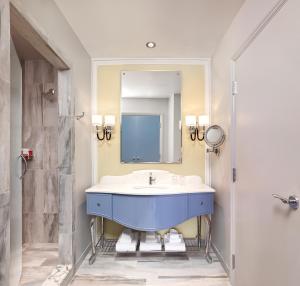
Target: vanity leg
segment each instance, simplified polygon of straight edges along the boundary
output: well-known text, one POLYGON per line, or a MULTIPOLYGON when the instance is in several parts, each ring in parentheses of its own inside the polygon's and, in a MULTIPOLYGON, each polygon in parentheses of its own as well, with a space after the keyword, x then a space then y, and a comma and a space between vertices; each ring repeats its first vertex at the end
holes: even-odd
POLYGON ((209 215, 206 215, 205 217, 207 224, 208 229, 207 230, 206 245, 205 254, 206 260, 209 262, 207 263, 212 263, 212 259, 209 253, 211 245, 211 219, 209 215))
POLYGON ((104 247, 104 219, 105 218, 101 217, 101 248, 103 251, 104 247))
POLYGON ((198 247, 200 250, 201 246, 201 216, 197 216, 197 237, 198 247))
POLYGON ((96 253, 95 236, 95 218, 92 218, 90 222, 90 230, 91 238, 92 250, 92 254, 90 258, 89 259, 89 264, 93 264, 95 261, 96 257, 96 253))

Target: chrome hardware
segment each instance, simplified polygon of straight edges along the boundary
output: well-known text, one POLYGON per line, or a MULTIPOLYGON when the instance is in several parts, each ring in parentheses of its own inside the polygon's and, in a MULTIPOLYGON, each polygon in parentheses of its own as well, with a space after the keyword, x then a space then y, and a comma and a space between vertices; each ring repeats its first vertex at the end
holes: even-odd
POLYGON ((78 120, 79 120, 85 116, 85 112, 82 112, 82 113, 78 115, 74 115, 74 117, 78 120))
POLYGON ((21 176, 19 176, 19 179, 23 179, 23 178, 25 175, 27 171, 28 167, 27 161, 25 157, 23 156, 25 155, 20 154, 22 155, 19 155, 18 159, 19 159, 21 158, 24 163, 24 169, 21 176))
POLYGON ((198 247, 200 250, 201 246, 201 226, 202 222, 201 220, 201 216, 197 216, 197 241, 198 247))
POLYGON ((211 255, 210 257, 211 240, 211 229, 212 231, 211 224, 211 217, 209 215, 205 215, 204 217, 207 223, 207 228, 208 226, 206 241, 205 252, 205 256, 208 263, 211 264, 213 261, 211 255))
POLYGON ((80 120, 81 119, 85 116, 85 112, 81 112, 81 114, 73 115, 66 116, 66 117, 71 118, 75 118, 76 120, 80 120))
POLYGON ((47 91, 44 91, 42 94, 46 96, 51 96, 55 95, 55 89, 51 88, 47 91))
POLYGON ((272 194, 273 197, 278 199, 281 200, 282 203, 287 204, 288 204, 290 208, 294 209, 298 209, 299 207, 299 201, 298 197, 297 197, 294 195, 292 195, 287 198, 285 198, 281 196, 276 194, 272 194))
POLYGON ((89 263, 90 265, 94 263, 96 259, 98 249, 100 249, 102 252, 104 249, 105 238, 104 235, 104 219, 105 218, 101 217, 101 232, 100 237, 97 242, 97 219, 96 217, 92 217, 91 221, 90 222, 90 229, 91 239, 92 253, 89 259, 89 263))
POLYGON ((156 180, 156 178, 154 178, 152 172, 150 172, 149 177, 149 185, 153 185, 153 184, 156 180))
POLYGON ((89 263, 90 265, 94 263, 96 258, 96 249, 95 238, 96 234, 95 229, 95 218, 92 218, 90 222, 90 226, 91 242, 92 250, 92 254, 89 259, 89 263))

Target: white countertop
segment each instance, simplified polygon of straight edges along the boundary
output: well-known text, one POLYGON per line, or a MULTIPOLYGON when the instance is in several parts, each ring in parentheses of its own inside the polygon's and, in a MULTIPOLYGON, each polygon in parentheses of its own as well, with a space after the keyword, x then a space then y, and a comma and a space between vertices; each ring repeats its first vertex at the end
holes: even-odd
POLYGON ((106 184, 99 184, 90 188, 85 191, 87 193, 100 193, 113 194, 136 195, 168 195, 175 194, 198 193, 213 193, 216 191, 207 185, 203 184, 195 186, 177 185, 162 185, 156 184, 158 185, 122 185, 114 184, 110 185, 106 184))

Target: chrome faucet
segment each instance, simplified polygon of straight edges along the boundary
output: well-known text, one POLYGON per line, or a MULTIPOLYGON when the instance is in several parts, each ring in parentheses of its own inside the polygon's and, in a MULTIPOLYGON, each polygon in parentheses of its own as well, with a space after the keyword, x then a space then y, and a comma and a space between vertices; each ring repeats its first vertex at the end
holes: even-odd
POLYGON ((152 172, 150 172, 149 177, 149 185, 153 185, 153 184, 156 180, 156 178, 154 178, 152 172))

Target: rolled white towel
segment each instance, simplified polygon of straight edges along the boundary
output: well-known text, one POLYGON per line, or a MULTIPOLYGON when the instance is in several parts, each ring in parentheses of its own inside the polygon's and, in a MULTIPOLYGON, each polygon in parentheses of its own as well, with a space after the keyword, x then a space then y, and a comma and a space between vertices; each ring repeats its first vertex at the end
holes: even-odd
POLYGON ((179 234, 179 241, 170 241, 170 235, 169 233, 165 235, 164 238, 165 251, 168 252, 182 252, 186 251, 186 248, 184 240, 182 234, 179 234))
POLYGON ((181 242, 181 237, 177 230, 175 229, 171 229, 170 228, 169 233, 166 234, 165 237, 170 243, 177 243, 181 242))
POLYGON ((161 243, 160 236, 158 235, 154 232, 146 232, 148 233, 143 233, 141 234, 140 245, 140 251, 143 252, 160 251, 162 247, 161 243))
POLYGON ((186 250, 186 248, 185 243, 178 243, 174 244, 170 243, 166 243, 165 246, 165 251, 168 252, 185 252, 186 250))
POLYGON ((154 251, 161 251, 162 246, 160 242, 153 243, 149 243, 141 242, 140 245, 140 250, 141 252, 154 251))
POLYGON ((178 234, 178 231, 175 229, 171 228, 169 231, 170 234, 173 235, 178 234))
POLYGON ((135 252, 137 248, 138 237, 137 233, 132 233, 132 240, 130 241, 121 241, 120 238, 116 244, 116 251, 119 252, 135 252))
POLYGON ((178 236, 179 237, 174 237, 170 236, 169 238, 169 242, 172 243, 178 243, 182 241, 182 239, 178 236))
POLYGON ((177 235, 168 233, 166 234, 165 234, 164 238, 167 242, 172 243, 180 243, 182 240, 182 235, 180 234, 175 234, 177 235))
POLYGON ((116 252, 135 252, 137 247, 137 241, 133 240, 133 242, 129 243, 121 243, 117 242, 116 247, 116 252))
POLYGON ((131 230, 130 229, 127 229, 123 230, 123 231, 120 237, 119 236, 119 241, 123 243, 130 242, 131 242, 133 238, 133 234, 131 230))

